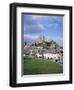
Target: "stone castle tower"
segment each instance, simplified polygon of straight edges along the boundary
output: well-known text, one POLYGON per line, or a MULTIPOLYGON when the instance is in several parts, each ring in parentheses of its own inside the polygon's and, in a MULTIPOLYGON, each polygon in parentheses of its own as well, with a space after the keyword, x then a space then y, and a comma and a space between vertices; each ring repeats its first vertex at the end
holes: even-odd
POLYGON ((37 40, 37 43, 44 43, 45 41, 45 37, 43 36, 39 36, 37 40))

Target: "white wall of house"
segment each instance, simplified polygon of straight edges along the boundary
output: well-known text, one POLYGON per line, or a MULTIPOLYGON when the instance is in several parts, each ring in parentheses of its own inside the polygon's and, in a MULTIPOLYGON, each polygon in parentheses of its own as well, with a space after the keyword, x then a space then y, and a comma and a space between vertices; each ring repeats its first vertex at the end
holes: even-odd
POLYGON ((58 60, 60 56, 59 54, 47 53, 46 53, 42 55, 45 57, 43 58, 47 59, 51 59, 52 58, 54 60, 58 59, 56 60, 58 60))
POLYGON ((37 54, 36 52, 36 56, 39 58, 40 57, 41 59, 42 55, 38 53, 37 54))

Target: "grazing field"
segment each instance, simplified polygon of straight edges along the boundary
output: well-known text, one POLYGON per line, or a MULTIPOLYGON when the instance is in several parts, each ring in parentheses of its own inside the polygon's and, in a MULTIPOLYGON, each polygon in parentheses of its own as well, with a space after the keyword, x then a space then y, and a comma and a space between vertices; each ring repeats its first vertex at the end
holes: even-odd
POLYGON ((39 58, 41 59, 37 58, 30 58, 26 57, 25 56, 24 60, 23 64, 24 62, 23 67, 23 71, 24 75, 28 75, 41 74, 54 74, 63 73, 63 66, 51 61, 52 60, 47 60, 43 59, 39 58))

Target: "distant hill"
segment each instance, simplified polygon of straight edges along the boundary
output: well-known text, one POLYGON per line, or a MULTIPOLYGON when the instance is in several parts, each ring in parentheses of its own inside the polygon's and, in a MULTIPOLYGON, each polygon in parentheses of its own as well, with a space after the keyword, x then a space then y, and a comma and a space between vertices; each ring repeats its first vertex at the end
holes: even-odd
POLYGON ((51 40, 51 41, 46 42, 48 41, 46 41, 42 43, 36 43, 31 45, 34 46, 40 46, 44 48, 48 48, 53 47, 53 48, 60 47, 62 48, 62 46, 58 45, 55 41, 51 40))

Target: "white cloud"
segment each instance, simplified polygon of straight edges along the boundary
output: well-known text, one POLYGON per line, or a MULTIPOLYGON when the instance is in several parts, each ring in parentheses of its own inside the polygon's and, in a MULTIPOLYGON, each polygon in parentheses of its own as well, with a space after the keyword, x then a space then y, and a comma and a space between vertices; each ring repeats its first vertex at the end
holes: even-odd
POLYGON ((39 23, 38 22, 38 26, 41 30, 45 30, 47 28, 43 27, 45 26, 43 25, 39 23))
POLYGON ((30 17, 34 20, 37 20, 45 18, 43 16, 33 15, 30 17))
POLYGON ((63 20, 62 17, 63 16, 52 16, 54 15, 44 16, 36 15, 32 15, 31 18, 33 20, 40 21, 40 20, 44 21, 45 20, 54 21, 55 20, 59 22, 63 20))
MULTIPOLYGON (((27 25, 27 30, 32 30, 36 28, 37 28, 42 31, 42 30, 46 30, 46 29, 43 24, 39 23, 35 23, 37 24, 27 25)), ((25 28, 25 24, 24 27, 24 32, 26 29, 25 28)))
POLYGON ((38 38, 38 35, 34 35, 24 34, 24 38, 28 38, 34 40, 38 38))

